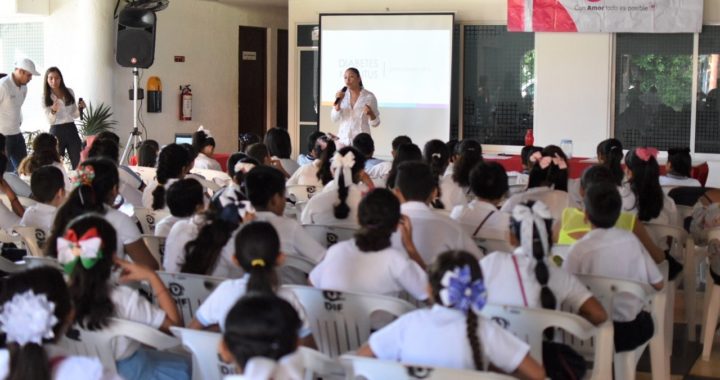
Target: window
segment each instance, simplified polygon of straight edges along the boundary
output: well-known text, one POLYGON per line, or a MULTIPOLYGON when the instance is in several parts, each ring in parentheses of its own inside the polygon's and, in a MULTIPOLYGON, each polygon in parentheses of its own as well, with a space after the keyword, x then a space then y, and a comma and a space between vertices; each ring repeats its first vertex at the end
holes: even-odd
POLYGON ((699 38, 697 90, 695 151, 702 153, 720 153, 720 130, 718 129, 720 105, 720 95, 718 86, 720 82, 720 26, 704 26, 699 38))
POLYGON ((464 52, 463 137, 476 138, 484 144, 511 145, 524 145, 524 137, 527 129, 533 129, 533 108, 535 92, 535 54, 533 33, 508 33, 505 26, 485 26, 472 25, 464 27, 464 52))

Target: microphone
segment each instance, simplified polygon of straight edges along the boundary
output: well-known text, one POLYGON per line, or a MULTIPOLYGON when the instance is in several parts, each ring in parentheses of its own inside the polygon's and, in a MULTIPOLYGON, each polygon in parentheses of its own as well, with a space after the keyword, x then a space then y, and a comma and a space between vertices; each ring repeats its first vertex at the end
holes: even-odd
MULTIPOLYGON (((338 97, 335 100, 334 105, 336 105, 340 103, 341 99, 342 98, 338 97)), ((347 86, 344 86, 341 90, 341 92, 345 93, 347 90, 347 86)))

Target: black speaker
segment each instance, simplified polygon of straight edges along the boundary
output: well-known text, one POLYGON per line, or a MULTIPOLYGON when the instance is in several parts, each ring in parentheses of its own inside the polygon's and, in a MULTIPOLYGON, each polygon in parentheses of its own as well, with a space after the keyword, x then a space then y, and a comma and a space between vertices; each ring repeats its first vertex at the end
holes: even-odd
POLYGON ((126 67, 148 68, 153 64, 154 60, 156 21, 156 14, 152 11, 143 9, 131 8, 125 8, 119 13, 116 46, 116 60, 119 65, 126 67))

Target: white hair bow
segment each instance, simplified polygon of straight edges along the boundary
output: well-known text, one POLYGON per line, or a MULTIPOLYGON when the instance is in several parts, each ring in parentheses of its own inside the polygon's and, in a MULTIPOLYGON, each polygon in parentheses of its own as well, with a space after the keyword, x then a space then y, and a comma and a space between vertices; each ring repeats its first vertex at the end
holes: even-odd
POLYGON ((304 365, 301 354, 293 353, 282 357, 277 361, 263 357, 256 357, 252 358, 247 362, 243 371, 244 378, 255 380, 265 379, 286 380, 302 378, 304 374, 303 369, 304 365))
POLYGON ((22 346, 28 343, 42 344, 43 339, 51 339, 54 337, 53 326, 58 323, 58 319, 54 316, 55 304, 47 299, 46 294, 40 294, 36 295, 31 289, 23 293, 14 295, 12 299, 4 304, 0 316, 1 329, 6 335, 7 342, 15 342, 22 346))
POLYGON ((200 125, 197 131, 203 131, 208 139, 213 137, 210 131, 206 129, 205 129, 203 125, 200 125))
POLYGON ((240 172, 247 173, 255 167, 255 165, 251 163, 239 162, 237 162, 233 168, 235 173, 240 172))
POLYGON ((349 186, 352 182, 352 168, 355 164, 355 157, 352 151, 348 151, 344 156, 337 152, 334 154, 331 166, 331 168, 334 178, 338 179, 340 169, 344 177, 345 187, 349 186))
POLYGON ((535 201, 532 207, 529 207, 525 204, 519 204, 514 207, 512 214, 512 218, 520 223, 521 227, 520 234, 520 242, 524 253, 528 255, 532 256, 533 242, 533 225, 537 228, 543 249, 543 258, 549 253, 548 238, 548 233, 545 220, 552 219, 552 215, 546 205, 540 201, 535 201))

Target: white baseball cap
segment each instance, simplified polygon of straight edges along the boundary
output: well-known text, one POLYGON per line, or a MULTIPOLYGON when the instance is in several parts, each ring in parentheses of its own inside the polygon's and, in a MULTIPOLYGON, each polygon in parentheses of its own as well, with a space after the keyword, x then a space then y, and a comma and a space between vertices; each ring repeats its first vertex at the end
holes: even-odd
POLYGON ((37 73, 34 62, 27 58, 23 58, 23 59, 16 61, 14 67, 17 68, 24 70, 32 74, 32 75, 39 76, 40 74, 38 71, 37 73))

